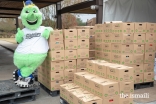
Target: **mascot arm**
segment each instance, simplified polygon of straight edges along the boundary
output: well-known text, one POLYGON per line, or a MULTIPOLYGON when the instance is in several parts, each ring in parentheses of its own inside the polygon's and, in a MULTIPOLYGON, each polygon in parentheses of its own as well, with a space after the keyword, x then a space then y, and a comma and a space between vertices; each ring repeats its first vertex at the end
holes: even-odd
POLYGON ((53 28, 49 27, 46 27, 42 35, 45 39, 48 39, 50 35, 51 32, 53 32, 53 28))
POLYGON ((18 28, 17 33, 15 37, 16 41, 19 43, 21 43, 23 40, 24 33, 21 29, 20 31, 20 28, 18 28))

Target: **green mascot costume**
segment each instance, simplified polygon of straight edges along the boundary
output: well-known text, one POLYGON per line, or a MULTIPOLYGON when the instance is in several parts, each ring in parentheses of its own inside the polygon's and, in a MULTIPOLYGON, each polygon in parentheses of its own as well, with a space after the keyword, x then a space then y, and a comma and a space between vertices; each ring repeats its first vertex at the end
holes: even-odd
POLYGON ((51 27, 47 27, 41 26, 42 22, 42 14, 37 6, 35 6, 31 0, 27 0, 24 4, 24 8, 22 10, 21 14, 22 24, 26 27, 20 31, 19 27, 15 38, 16 40, 19 44, 14 54, 14 61, 15 67, 16 65, 18 69, 13 72, 13 80, 14 80, 16 85, 20 87, 28 87, 32 86, 34 82, 34 78, 33 74, 36 69, 42 64, 46 57, 49 49, 49 47, 47 39, 49 38, 50 34, 53 30, 51 27))

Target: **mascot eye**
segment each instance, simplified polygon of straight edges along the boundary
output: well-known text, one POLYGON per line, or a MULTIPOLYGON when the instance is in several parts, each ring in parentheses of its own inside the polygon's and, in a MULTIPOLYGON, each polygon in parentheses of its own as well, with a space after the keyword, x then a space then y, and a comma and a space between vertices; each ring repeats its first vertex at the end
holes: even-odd
POLYGON ((37 13, 37 11, 35 10, 32 12, 37 13))
POLYGON ((26 13, 29 13, 29 11, 26 11, 26 13))

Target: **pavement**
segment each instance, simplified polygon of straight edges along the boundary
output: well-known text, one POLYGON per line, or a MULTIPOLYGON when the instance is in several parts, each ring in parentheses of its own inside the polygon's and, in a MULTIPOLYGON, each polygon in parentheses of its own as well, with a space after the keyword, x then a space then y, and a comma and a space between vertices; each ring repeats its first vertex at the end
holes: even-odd
MULTIPOLYGON (((5 80, 12 79, 12 73, 16 68, 13 63, 13 53, 16 48, 18 44, 14 44, 9 42, 3 41, 0 40, 0 80, 5 80), (10 51, 7 50, 9 49, 10 51)), ((46 92, 41 88, 40 91, 40 95, 37 96, 35 101, 23 103, 24 104, 60 104, 60 101, 59 96, 55 97, 52 97, 46 92)), ((136 103, 136 102, 133 104, 156 104, 156 102, 146 103, 136 103)))

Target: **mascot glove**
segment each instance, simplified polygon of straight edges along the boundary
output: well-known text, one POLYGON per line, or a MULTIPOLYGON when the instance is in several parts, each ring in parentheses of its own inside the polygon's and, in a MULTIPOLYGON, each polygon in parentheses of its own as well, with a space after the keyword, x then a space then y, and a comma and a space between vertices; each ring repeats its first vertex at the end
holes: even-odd
POLYGON ((22 37, 24 36, 24 32, 22 30, 21 31, 19 27, 17 30, 17 34, 22 37))
POLYGON ((50 34, 53 30, 53 29, 49 27, 50 28, 46 28, 44 31, 42 35, 45 39, 48 39, 50 35, 50 34))

